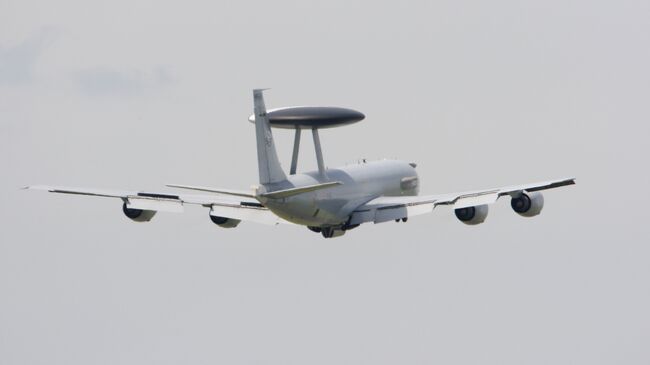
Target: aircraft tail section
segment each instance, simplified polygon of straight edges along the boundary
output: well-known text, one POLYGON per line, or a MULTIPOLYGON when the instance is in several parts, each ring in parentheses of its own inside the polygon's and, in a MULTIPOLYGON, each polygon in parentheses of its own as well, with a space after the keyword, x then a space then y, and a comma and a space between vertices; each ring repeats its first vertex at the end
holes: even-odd
POLYGON ((337 181, 333 181, 335 182, 330 182, 312 185, 306 186, 296 187, 282 190, 278 190, 262 194, 261 196, 265 198, 278 199, 282 199, 301 194, 318 190, 331 188, 342 184, 344 183, 337 181))
POLYGON ((267 115, 263 95, 263 89, 256 89, 253 91, 254 97, 254 103, 255 123, 257 146, 258 165, 260 184, 274 183, 286 180, 286 176, 281 167, 274 143, 270 125, 267 115))

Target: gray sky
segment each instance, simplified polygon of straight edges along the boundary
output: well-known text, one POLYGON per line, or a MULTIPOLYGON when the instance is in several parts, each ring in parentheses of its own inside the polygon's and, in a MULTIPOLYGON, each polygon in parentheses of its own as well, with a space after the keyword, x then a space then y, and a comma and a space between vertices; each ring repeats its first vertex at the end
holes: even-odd
MULTIPOLYGON (((0 1, 0 317, 0 364, 396 364, 576 364, 647 364, 650 360, 650 258, 648 142, 650 113, 650 4, 646 1, 449 1, 391 3, 335 1, 316 3, 301 1, 188 1, 162 4, 154 1, 0 1), (254 87, 273 87, 267 94, 268 107, 313 104, 353 107, 367 114, 364 123, 321 133, 326 165, 334 166, 361 158, 397 158, 417 162, 423 193, 440 193, 570 176, 578 177, 578 186, 547 192, 544 213, 533 220, 514 215, 505 199, 492 207, 486 223, 473 228, 460 224, 445 207, 404 224, 367 225, 331 241, 303 229, 242 224, 231 231, 212 225, 204 208, 187 209, 186 214, 159 214, 149 224, 132 224, 120 211, 120 202, 16 190, 30 183, 165 191, 163 183, 181 183, 245 189, 258 180, 253 129, 248 121, 254 87)), ((292 134, 281 131, 275 134, 285 168, 289 163, 292 134)), ((299 169, 315 168, 311 144, 306 137, 299 169)))

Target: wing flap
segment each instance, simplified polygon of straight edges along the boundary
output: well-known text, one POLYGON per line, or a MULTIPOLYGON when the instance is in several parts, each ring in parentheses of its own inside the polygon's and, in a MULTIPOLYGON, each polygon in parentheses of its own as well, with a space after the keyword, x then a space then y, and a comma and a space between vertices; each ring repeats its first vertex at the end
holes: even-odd
POLYGON ((163 211, 168 212, 182 213, 184 210, 183 201, 179 199, 171 199, 153 198, 133 196, 129 196, 126 200, 127 207, 129 208, 145 210, 163 211))
POLYGON ((473 206, 491 204, 497 201, 499 197, 499 190, 489 191, 465 194, 455 197, 452 202, 448 203, 440 201, 437 205, 448 204, 453 204, 457 208, 463 208, 473 206))
POLYGON ((408 216, 407 207, 405 206, 390 206, 392 207, 378 208, 375 212, 374 220, 373 218, 374 223, 381 223, 389 221, 392 221, 396 219, 400 219, 408 216))
POLYGON ((238 204, 238 205, 212 204, 210 211, 210 215, 214 216, 225 217, 268 225, 287 224, 293 224, 282 219, 274 214, 266 208, 262 207, 256 207, 238 204))
POLYGON ((217 188, 197 186, 184 185, 172 184, 167 184, 164 186, 175 188, 191 190, 199 191, 208 192, 219 194, 236 196, 243 197, 253 198, 256 196, 252 192, 237 190, 217 188))
POLYGON ((420 202, 416 201, 410 201, 396 202, 396 198, 388 197, 387 201, 386 199, 378 198, 362 206, 353 212, 350 219, 350 224, 354 225, 371 222, 376 223, 381 223, 398 219, 406 218, 432 212, 434 208, 434 202, 424 200, 420 202))

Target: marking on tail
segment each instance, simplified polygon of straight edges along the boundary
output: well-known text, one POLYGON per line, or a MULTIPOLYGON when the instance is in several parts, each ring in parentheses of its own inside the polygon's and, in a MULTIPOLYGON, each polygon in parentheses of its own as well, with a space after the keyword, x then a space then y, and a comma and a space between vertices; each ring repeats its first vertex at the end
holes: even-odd
POLYGON ((265 184, 281 182, 286 180, 286 175, 281 167, 274 143, 270 125, 268 118, 264 101, 263 91, 267 89, 253 89, 256 136, 257 144, 258 166, 260 183, 265 184))

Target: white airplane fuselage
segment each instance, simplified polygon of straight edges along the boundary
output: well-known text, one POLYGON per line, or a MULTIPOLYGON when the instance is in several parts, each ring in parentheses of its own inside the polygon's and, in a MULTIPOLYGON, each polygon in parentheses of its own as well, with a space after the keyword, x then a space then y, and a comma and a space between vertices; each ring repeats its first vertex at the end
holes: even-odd
POLYGON ((419 180, 415 168, 407 162, 394 160, 383 160, 379 161, 367 162, 326 170, 326 176, 322 176, 319 171, 315 171, 287 176, 287 180, 279 183, 263 185, 262 190, 269 191, 308 186, 339 180, 342 184, 331 188, 320 190, 280 199, 267 199, 261 198, 262 203, 275 214, 288 221, 298 224, 317 227, 345 225, 351 214, 357 207, 371 200, 381 196, 416 196, 419 191, 419 180))

